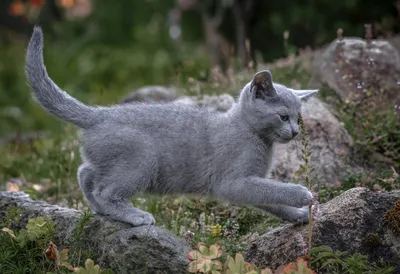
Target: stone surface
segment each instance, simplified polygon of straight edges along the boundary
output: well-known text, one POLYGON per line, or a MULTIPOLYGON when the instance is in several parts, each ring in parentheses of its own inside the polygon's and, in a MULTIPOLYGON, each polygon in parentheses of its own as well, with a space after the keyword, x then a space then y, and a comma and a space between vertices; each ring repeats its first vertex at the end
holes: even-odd
POLYGON ((387 104, 395 102, 400 99, 400 88, 399 84, 400 76, 400 55, 392 43, 385 40, 371 40, 369 44, 365 40, 358 38, 345 38, 340 41, 335 39, 324 51, 317 63, 316 71, 320 80, 334 90, 343 100, 363 104, 362 101, 367 100, 372 96, 378 106, 387 107, 387 104))
MULTIPOLYGON (((370 261, 377 261, 381 258, 397 266, 397 273, 400 273, 400 237, 393 235, 392 231, 384 224, 383 216, 400 198, 400 191, 385 193, 372 192, 363 187, 349 190, 325 204, 321 205, 319 216, 313 227, 313 246, 329 245, 333 250, 347 251, 351 253, 358 252, 369 256, 370 261), (382 242, 372 246, 366 239, 369 233, 377 233, 382 242)), ((245 253, 245 258, 260 267, 267 267, 276 268, 295 260, 299 256, 303 255, 304 242, 307 243, 307 225, 302 226, 289 224, 272 230, 262 235, 253 235, 249 241, 245 253)))
POLYGON ((144 86, 130 93, 122 99, 120 103, 143 102, 166 102, 175 100, 177 97, 175 90, 171 88, 167 88, 162 86, 144 86))
MULTIPOLYGON (((108 267, 113 269, 117 273, 186 273, 188 262, 187 255, 190 249, 183 239, 178 238, 171 233, 161 228, 154 226, 143 226, 134 228, 127 224, 115 222, 99 216, 95 216, 85 227, 79 239, 81 246, 90 250, 91 254, 94 254, 93 260, 104 268, 108 267)), ((0 192, 0 223, 10 207, 17 207, 22 210, 22 222, 24 226, 28 219, 40 216, 46 216, 51 218, 57 225, 57 232, 55 236, 55 244, 60 248, 66 248, 70 247, 74 230, 81 217, 82 212, 77 210, 65 208, 34 200, 24 193, 20 192, 0 192)), ((72 248, 69 253, 73 252, 72 248)))
POLYGON ((199 99, 195 97, 187 96, 183 96, 177 97, 175 89, 158 86, 146 86, 136 90, 132 92, 122 99, 120 103, 146 102, 150 103, 161 102, 169 102, 173 101, 188 104, 195 105, 207 108, 213 111, 226 111, 232 106, 235 101, 233 97, 228 94, 214 95, 205 95, 199 99))
MULTIPOLYGON (((319 184, 328 184, 332 185, 344 175, 348 172, 348 169, 358 169, 354 164, 352 160, 352 151, 353 141, 351 137, 340 122, 328 109, 325 103, 316 98, 310 98, 307 102, 303 103, 302 109, 303 119, 308 130, 312 154, 311 157, 311 164, 315 169, 313 176, 313 181, 319 184)), ((285 181, 291 181, 295 176, 295 172, 303 162, 301 151, 301 135, 296 140, 286 144, 276 144, 275 157, 273 168, 271 172, 271 177, 285 181)))

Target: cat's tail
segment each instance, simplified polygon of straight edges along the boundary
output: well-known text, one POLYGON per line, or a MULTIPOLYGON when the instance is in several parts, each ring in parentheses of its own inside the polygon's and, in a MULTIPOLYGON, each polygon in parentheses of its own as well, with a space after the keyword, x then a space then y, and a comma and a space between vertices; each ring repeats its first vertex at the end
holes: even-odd
POLYGON ((70 122, 81 128, 88 128, 98 123, 101 115, 99 115, 99 108, 88 106, 69 95, 58 87, 49 77, 44 64, 43 57, 43 34, 41 28, 36 26, 34 29, 31 39, 28 46, 26 57, 26 63, 25 67, 28 83, 32 90, 36 99, 45 110, 62 120, 70 122))

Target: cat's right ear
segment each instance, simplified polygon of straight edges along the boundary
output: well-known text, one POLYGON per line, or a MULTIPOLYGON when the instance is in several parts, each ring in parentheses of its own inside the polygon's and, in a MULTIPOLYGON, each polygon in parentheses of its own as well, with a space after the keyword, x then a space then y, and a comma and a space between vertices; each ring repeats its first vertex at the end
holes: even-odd
POLYGON ((273 97, 277 95, 276 91, 273 85, 271 72, 269 70, 265 70, 257 73, 254 76, 250 86, 250 91, 256 99, 265 99, 268 97, 273 97))

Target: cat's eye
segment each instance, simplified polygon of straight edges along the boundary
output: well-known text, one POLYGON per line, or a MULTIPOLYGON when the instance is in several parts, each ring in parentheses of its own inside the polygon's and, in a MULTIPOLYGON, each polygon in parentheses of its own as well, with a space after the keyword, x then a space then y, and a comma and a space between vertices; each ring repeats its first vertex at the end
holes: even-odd
POLYGON ((289 120, 289 116, 287 115, 280 115, 281 120, 284 121, 288 121, 289 120))

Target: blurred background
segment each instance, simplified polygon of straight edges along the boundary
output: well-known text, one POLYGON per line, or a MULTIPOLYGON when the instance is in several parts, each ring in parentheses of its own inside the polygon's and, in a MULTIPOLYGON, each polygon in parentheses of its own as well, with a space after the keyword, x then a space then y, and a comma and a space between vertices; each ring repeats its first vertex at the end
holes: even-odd
MULTIPOLYGON (((101 104, 114 104, 132 90, 146 84, 184 87, 194 82, 205 83, 217 79, 219 74, 223 78, 241 71, 254 72, 261 64, 273 62, 278 59, 299 54, 303 51, 317 49, 335 40, 337 28, 342 28, 346 36, 364 37, 364 24, 371 24, 374 32, 374 38, 386 38, 394 36, 400 31, 400 0, 372 0, 307 0, 293 1, 287 0, 273 1, 251 0, 126 0, 111 1, 89 0, 1 0, 0 5, 0 137, 10 134, 53 128, 61 128, 62 124, 48 115, 33 103, 24 77, 24 56, 26 46, 34 24, 42 25, 45 33, 45 62, 50 75, 62 88, 86 103, 101 104)), ((235 93, 241 86, 227 85, 220 88, 235 93)), ((201 92, 211 92, 204 88, 201 92)))

